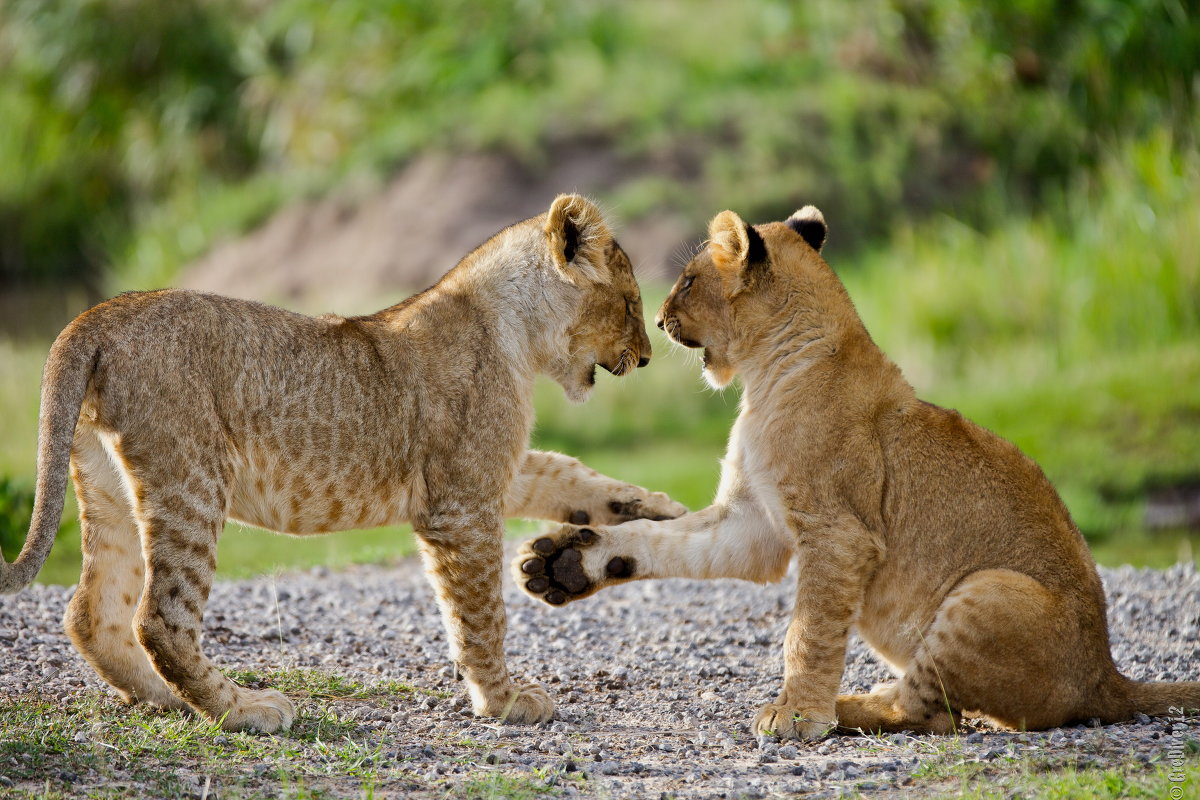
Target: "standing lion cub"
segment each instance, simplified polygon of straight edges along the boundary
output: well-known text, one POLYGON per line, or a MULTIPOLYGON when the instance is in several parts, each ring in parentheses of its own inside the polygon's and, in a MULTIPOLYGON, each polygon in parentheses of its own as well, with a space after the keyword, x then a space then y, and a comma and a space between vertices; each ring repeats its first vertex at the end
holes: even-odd
POLYGON ((188 705, 229 729, 287 729, 295 715, 292 703, 280 692, 242 689, 219 672, 200 650, 201 618, 216 566, 216 544, 226 519, 299 535, 412 521, 442 609, 453 658, 467 682, 476 713, 530 723, 550 719, 554 705, 542 687, 512 683, 503 657, 505 614, 501 593, 503 519, 507 516, 616 523, 637 516, 668 518, 686 510, 665 496, 607 478, 560 454, 526 450, 533 417, 532 392, 536 374, 549 374, 577 402, 588 397, 597 365, 622 376, 651 359, 638 289, 628 260, 594 205, 580 196, 557 197, 548 212, 505 229, 466 257, 432 288, 371 316, 311 318, 259 304, 193 292, 171 290, 123 295, 81 314, 56 339, 45 367, 40 422, 36 503, 28 539, 14 564, 0 563, 0 592, 12 593, 31 582, 49 554, 62 512, 69 463, 81 510, 83 571, 65 618, 66 631, 85 658, 126 700, 170 707, 188 705))
POLYGON ((740 374, 744 384, 740 414, 733 428, 716 501, 707 509, 667 522, 637 521, 611 528, 571 527, 529 543, 513 565, 526 590, 556 606, 622 580, 661 577, 734 577, 763 582, 782 578, 794 553, 799 561, 797 598, 784 646, 785 673, 782 693, 756 715, 754 732, 789 738, 816 738, 831 730, 950 732, 962 713, 980 714, 1013 729, 1041 729, 1093 718, 1113 722, 1200 705, 1200 683, 1136 683, 1119 674, 1110 655, 1103 589, 1085 542, 1042 470, 1012 444, 950 411, 918 400, 896 366, 872 342, 839 279, 819 255, 827 230, 821 212, 807 206, 785 221, 752 227, 728 210, 711 221, 709 246, 687 266, 659 312, 658 323, 679 344, 703 349, 705 377, 719 388, 740 374), (837 696, 851 625, 900 678, 867 694, 837 696))

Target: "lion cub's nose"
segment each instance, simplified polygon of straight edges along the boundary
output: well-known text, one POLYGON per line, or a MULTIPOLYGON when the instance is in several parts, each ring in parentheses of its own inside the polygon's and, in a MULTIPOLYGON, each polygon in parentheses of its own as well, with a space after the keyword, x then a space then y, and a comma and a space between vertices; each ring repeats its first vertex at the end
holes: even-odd
POLYGON ((650 357, 644 355, 639 358, 638 365, 639 368, 647 366, 650 362, 650 357))
POLYGON ((655 322, 656 326, 661 330, 663 330, 665 325, 665 319, 661 313, 656 315, 655 322))

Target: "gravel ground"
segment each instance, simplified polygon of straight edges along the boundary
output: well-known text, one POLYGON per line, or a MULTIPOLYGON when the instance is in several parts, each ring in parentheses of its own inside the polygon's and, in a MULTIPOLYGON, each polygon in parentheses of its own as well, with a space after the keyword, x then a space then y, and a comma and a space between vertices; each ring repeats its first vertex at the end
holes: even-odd
MULTIPOLYGON (((461 685, 454 682, 439 616, 417 559, 389 567, 358 567, 335 574, 323 569, 214 586, 206 617, 206 651, 223 667, 260 670, 315 669, 367 682, 395 679, 452 696, 406 695, 389 709, 324 699, 301 702, 301 714, 315 703, 358 721, 362 734, 385 748, 375 795, 446 795, 468 777, 490 768, 511 775, 561 775, 556 790, 565 796, 729 797, 813 793, 835 796, 851 788, 869 794, 922 794, 935 790, 921 764, 935 758, 1002 763, 1030 755, 1084 767, 1160 761, 1174 722, 1200 734, 1200 722, 1157 719, 1094 729, 1082 726, 1033 734, 998 732, 979 725, 959 737, 832 737, 819 743, 758 745, 748 731, 757 706, 773 698, 781 681, 781 644, 793 598, 794 576, 767 588, 734 581, 670 581, 630 583, 560 609, 544 608, 506 584, 510 626, 507 647, 514 676, 542 681, 559 703, 555 721, 535 728, 492 724, 471 718, 461 685), (486 761, 478 759, 480 742, 488 750, 486 761)), ((1124 673, 1136 679, 1175 680, 1200 678, 1200 576, 1191 564, 1165 570, 1104 569, 1115 658, 1124 673)), ((59 623, 71 588, 34 586, 0 605, 0 702, 35 694, 59 697, 103 694, 107 689, 70 646, 59 623)), ((866 690, 889 675, 856 639, 849 650, 843 689, 866 690)), ((326 787, 333 795, 362 795, 357 781, 326 787)))

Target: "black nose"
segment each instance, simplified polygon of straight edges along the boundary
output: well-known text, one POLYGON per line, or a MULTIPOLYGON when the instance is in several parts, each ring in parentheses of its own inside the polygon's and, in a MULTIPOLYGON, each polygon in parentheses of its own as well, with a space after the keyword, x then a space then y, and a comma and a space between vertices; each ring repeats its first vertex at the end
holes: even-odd
POLYGON ((664 329, 665 323, 665 319, 660 316, 655 319, 656 326, 661 330, 664 329))
POLYGON ((638 366, 639 368, 647 366, 650 362, 650 356, 641 356, 639 359, 638 366))

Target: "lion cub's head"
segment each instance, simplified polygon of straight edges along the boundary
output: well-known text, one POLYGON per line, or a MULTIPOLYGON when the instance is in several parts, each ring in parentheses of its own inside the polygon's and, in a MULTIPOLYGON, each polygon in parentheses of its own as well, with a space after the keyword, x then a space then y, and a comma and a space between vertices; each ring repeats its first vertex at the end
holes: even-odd
POLYGON ((684 269, 656 316, 656 322, 672 339, 686 347, 703 348, 704 376, 717 389, 728 384, 746 361, 771 348, 774 335, 783 334, 793 317, 787 306, 800 298, 824 298, 817 303, 824 307, 834 294, 845 298, 840 283, 819 254, 828 232, 822 213, 813 206, 806 206, 784 221, 751 227, 732 211, 723 211, 710 222, 708 244, 684 269))
POLYGON ((543 229, 551 260, 560 277, 573 287, 573 308, 561 309, 572 316, 566 331, 566 344, 546 368, 547 373, 562 385, 569 399, 578 403, 588 397, 595 381, 595 367, 599 366, 620 377, 648 363, 651 356, 651 345, 646 332, 640 293, 629 258, 613 237, 598 208, 580 195, 562 195, 557 198, 545 216, 543 229))

